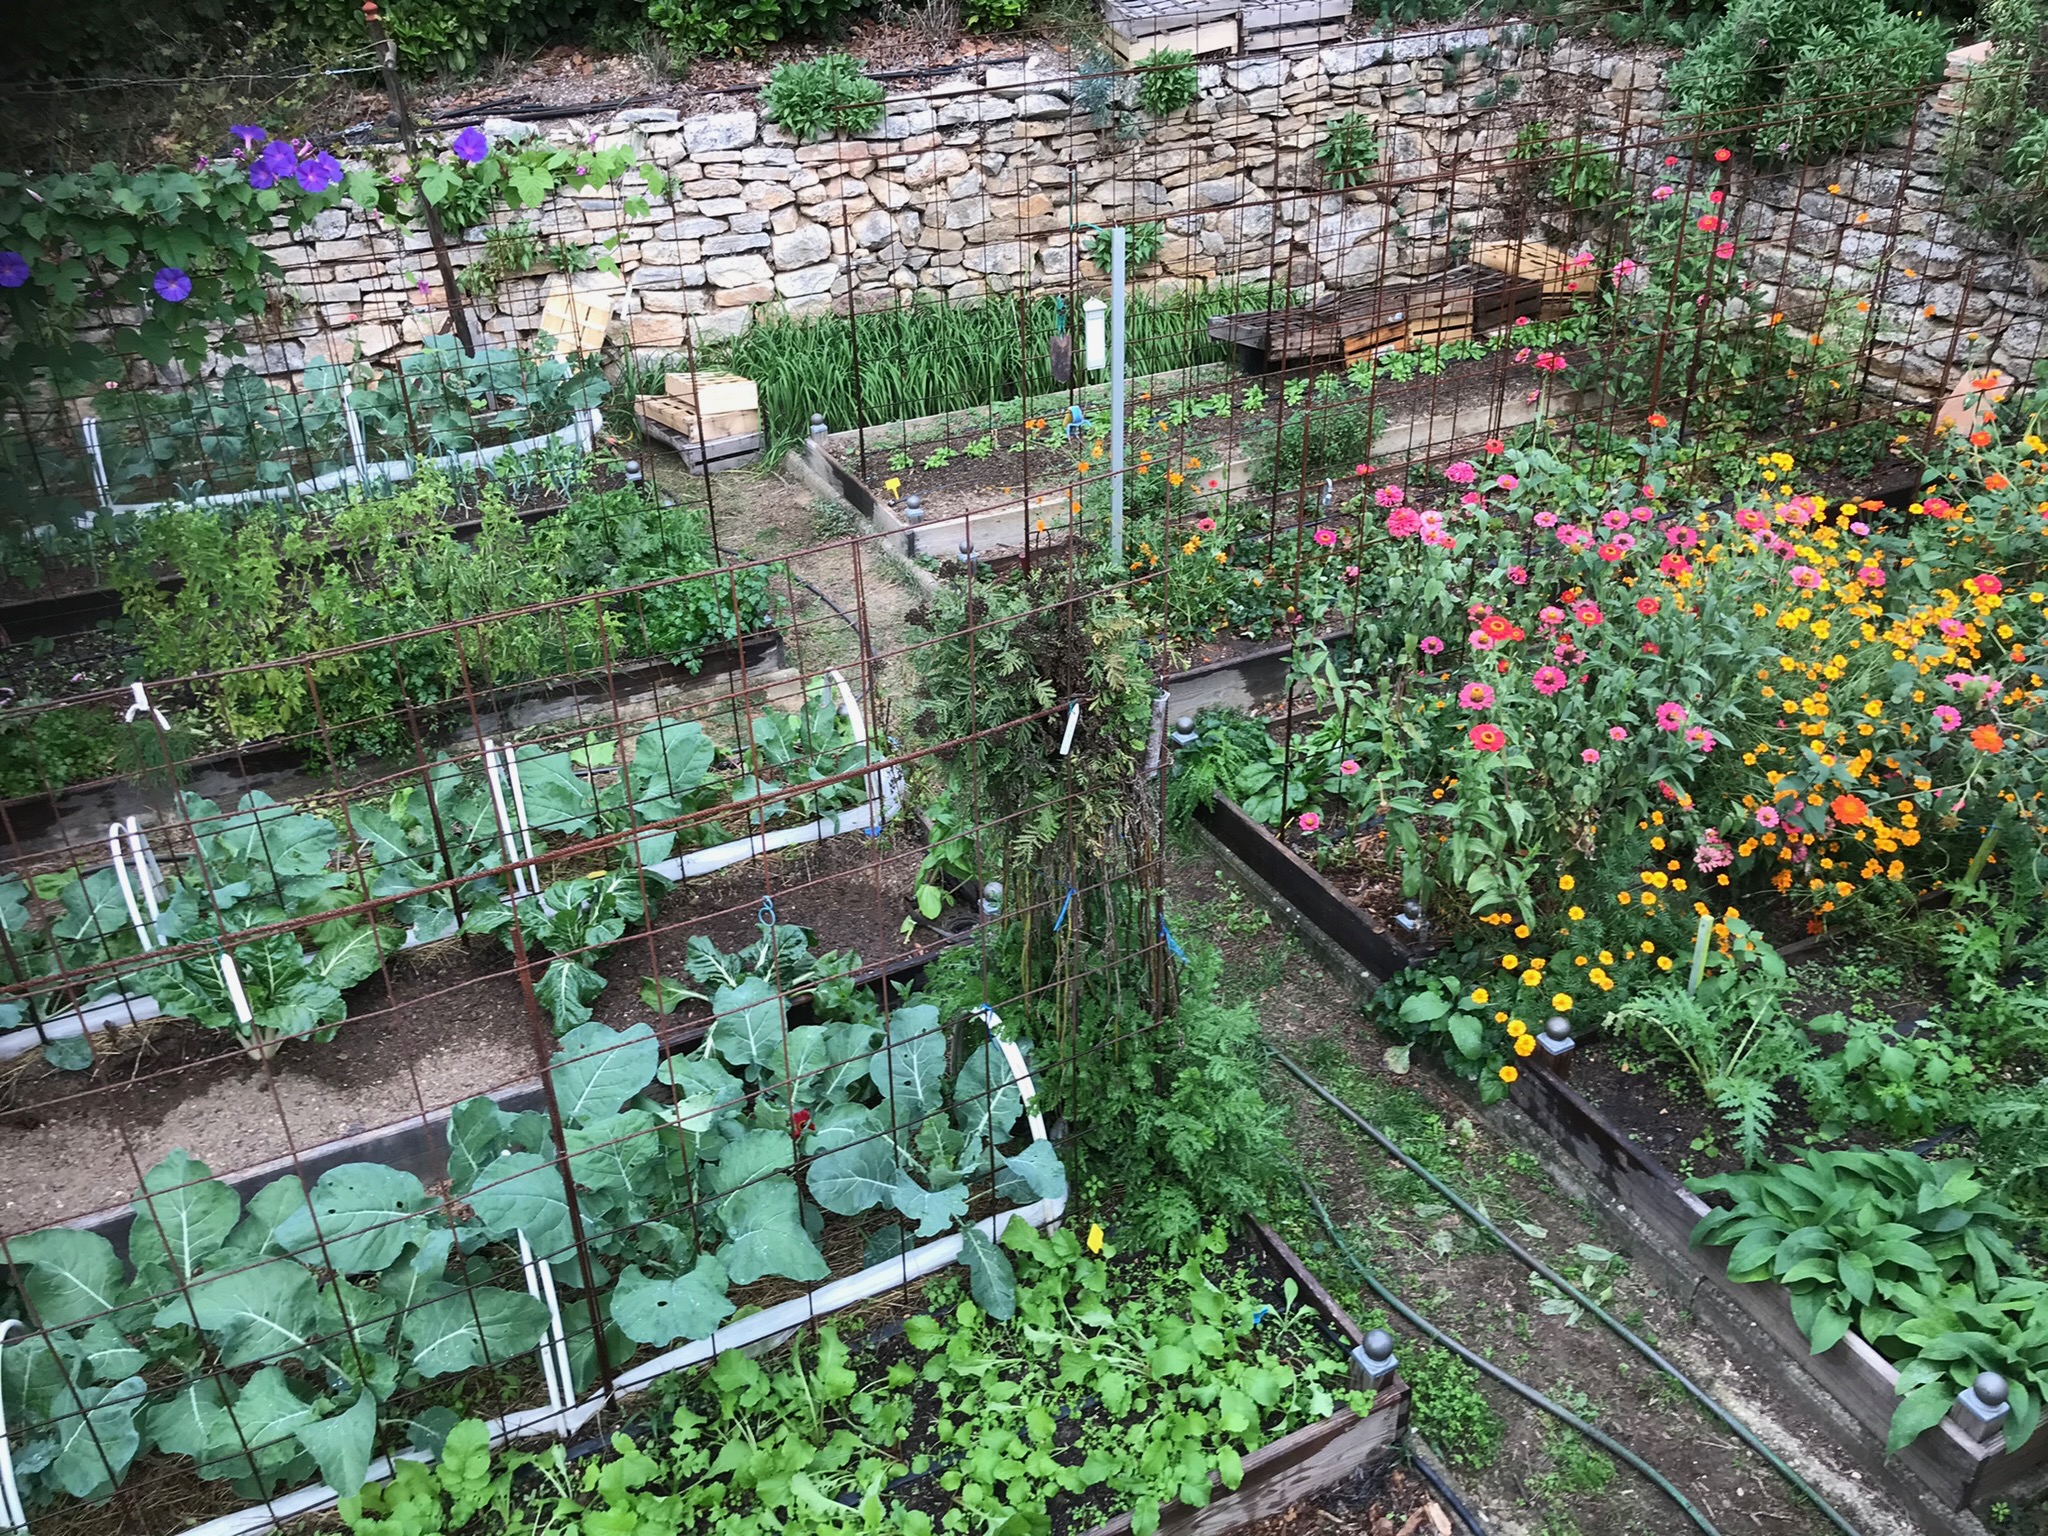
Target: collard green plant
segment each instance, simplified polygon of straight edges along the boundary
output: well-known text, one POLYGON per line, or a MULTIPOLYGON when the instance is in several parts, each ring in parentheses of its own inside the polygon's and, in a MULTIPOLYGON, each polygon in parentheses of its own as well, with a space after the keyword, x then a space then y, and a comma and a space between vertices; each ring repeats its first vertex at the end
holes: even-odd
POLYGON ((832 53, 813 60, 790 61, 776 66, 761 94, 763 116, 805 142, 841 135, 858 138, 871 132, 882 122, 885 92, 880 84, 866 76, 860 63, 845 54, 832 53))

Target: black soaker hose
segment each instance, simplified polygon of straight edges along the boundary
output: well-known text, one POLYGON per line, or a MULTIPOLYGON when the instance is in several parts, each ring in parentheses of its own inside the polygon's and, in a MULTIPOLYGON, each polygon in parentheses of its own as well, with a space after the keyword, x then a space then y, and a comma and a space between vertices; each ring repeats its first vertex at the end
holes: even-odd
POLYGON ((1486 1530, 1475 1513, 1466 1506, 1457 1492, 1432 1468, 1427 1459, 1417 1452, 1410 1444, 1411 1463, 1429 1484, 1436 1494, 1445 1501, 1473 1536, 1487 1536, 1486 1530))
POLYGON ((1705 1536, 1722 1536, 1717 1527, 1670 1481, 1625 1445, 1536 1389, 1509 1374, 1422 1317, 1388 1289, 1355 1254, 1304 1177, 1301 1188, 1340 1253, 1380 1300, 1428 1339, 1449 1350, 1504 1387, 1554 1417, 1635 1470, 1674 1503, 1705 1536))
POLYGON ((1286 1070, 1443 1197, 1468 1220, 1488 1234, 1519 1261, 1565 1293, 1684 1390, 1707 1412, 1765 1461, 1789 1486, 1808 1501, 1844 1536, 1862 1536, 1858 1530, 1748 1428, 1654 1348, 1565 1277, 1503 1231, 1276 1046, 1267 1047, 1286 1070))

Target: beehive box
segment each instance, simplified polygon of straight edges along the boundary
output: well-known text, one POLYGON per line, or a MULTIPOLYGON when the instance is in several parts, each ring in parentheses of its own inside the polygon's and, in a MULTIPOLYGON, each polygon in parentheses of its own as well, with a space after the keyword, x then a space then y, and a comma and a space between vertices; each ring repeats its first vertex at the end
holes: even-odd
POLYGON ((1126 64, 1139 64, 1156 52, 1179 49, 1195 56, 1236 53, 1239 45, 1239 12, 1241 0, 1106 0, 1105 13, 1112 51, 1126 64))
POLYGON ((1279 0, 1275 3, 1246 4, 1239 18, 1241 50, 1246 53, 1312 47, 1343 38, 1352 10, 1352 0, 1279 0))
POLYGON ((601 349, 619 298, 624 290, 624 279, 604 272, 571 276, 560 274, 551 277, 542 292, 539 331, 554 338, 556 355, 591 354, 601 349))

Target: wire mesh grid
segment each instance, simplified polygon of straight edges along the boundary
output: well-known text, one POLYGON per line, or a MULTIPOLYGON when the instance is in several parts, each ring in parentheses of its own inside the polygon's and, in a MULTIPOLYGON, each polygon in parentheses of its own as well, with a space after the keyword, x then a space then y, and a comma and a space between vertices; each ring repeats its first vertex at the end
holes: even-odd
MULTIPOLYGON (((928 165, 954 195, 906 306, 850 290, 894 259, 839 198, 834 309, 681 358, 681 372, 733 365, 760 381, 766 433, 786 445, 819 413, 840 430, 806 448, 874 520, 875 530, 763 560, 732 557, 718 525, 744 495, 649 463, 702 529, 669 556, 697 568, 323 649, 10 711, 27 766, 0 815, 14 1145, 3 1209, 8 1276, 40 1331, 3 1348, 47 1482, 99 1505, 57 1518, 154 1532, 319 1479, 327 1425, 367 1399, 388 1430, 462 1392, 473 1412, 558 1431, 680 1340, 720 1341, 735 1304, 812 1312, 820 1285, 892 1261, 967 1219, 1058 1200, 1012 1074, 992 1036, 1022 1043, 1043 1104, 1072 1076, 1082 993, 1128 987, 1156 1018, 1172 997, 1172 942, 1159 906, 1156 783, 1165 720, 1142 700, 1109 781, 1076 778, 1108 736, 1086 665, 1105 603, 1152 625, 1142 695, 1224 633, 1336 631, 1364 611, 1386 489, 1472 461, 1516 428, 1623 433, 1793 369, 1756 415, 1777 440, 1904 427, 1900 347, 1968 360, 1963 302, 1910 337, 1896 319, 1937 289, 1900 256, 1916 136, 1877 231, 1830 207, 1817 169, 1741 179, 1716 171, 1726 124, 1677 132, 1630 87, 1582 118, 1563 73, 1493 105, 1445 145, 1390 129, 1359 186, 1331 189, 1318 126, 1273 124, 1254 161, 1205 178, 1193 140, 1228 137, 1206 100, 1182 141, 1131 144, 1085 185, 1116 128, 1052 117, 1025 174, 928 165), (1154 261, 1135 260, 1128 416, 1116 423, 1090 365, 1087 302, 1105 288, 1103 227, 1120 221, 1154 261), (84 775, 54 757, 41 721, 121 715, 123 753, 84 775), (904 783, 947 768, 963 789, 940 818, 907 814, 904 783), (1598 311, 1637 366, 1617 377, 1570 322, 1598 311), (1676 281, 1631 284, 1660 209, 1676 281), (1035 645, 1055 683, 1021 706, 1005 670, 1035 645), (917 587, 908 622, 870 623, 875 582, 917 587), (949 954, 945 1007, 921 1000, 920 969, 949 954), (243 725, 284 696, 286 728, 252 741, 243 725), (1121 481, 1125 566, 1103 566, 1121 481), (1747 347, 1744 376, 1717 374, 1732 337, 1747 347), (84 1085, 42 1067, 90 1058, 84 1085)), ((540 362, 473 360, 446 346, 279 385, 237 375, 168 429, 151 403, 99 416, 129 497, 319 479, 359 453, 330 393, 391 390, 396 404, 359 450, 409 463, 557 431, 588 404, 534 405, 540 362), (223 401, 261 388, 247 408, 283 445, 253 470, 223 401)), ((52 502, 118 503, 113 487, 31 445, 52 502)), ((617 543, 672 497, 625 485, 596 538, 617 543)), ((920 151, 837 147, 844 181, 908 172, 920 151)), ((319 247, 303 284, 317 307, 359 302, 319 247)), ((345 517, 296 490, 277 501, 342 540, 345 517)), ((426 339, 446 298, 429 277, 405 316, 426 339)), ((365 267, 421 258, 397 231, 365 267)), ((1033 82, 1083 100, 1087 76, 1033 82)), ((304 339, 276 316, 270 346, 304 339)))

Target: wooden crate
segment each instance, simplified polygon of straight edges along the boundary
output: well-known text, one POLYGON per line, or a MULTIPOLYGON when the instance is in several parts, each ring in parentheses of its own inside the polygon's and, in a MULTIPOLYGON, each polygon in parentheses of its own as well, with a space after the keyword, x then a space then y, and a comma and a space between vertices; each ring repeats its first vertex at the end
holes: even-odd
POLYGON ((590 273, 573 276, 558 273, 549 279, 543 290, 539 331, 554 338, 556 355, 595 353, 601 348, 618 301, 624 291, 624 280, 609 273, 590 273))
POLYGON ((733 409, 699 415, 687 400, 670 395, 641 396, 635 406, 643 420, 653 420, 679 435, 700 442, 760 433, 760 411, 756 408, 733 409))
POLYGON ((1214 54, 1235 54, 1238 50, 1239 31, 1237 19, 1233 16, 1177 30, 1151 32, 1131 37, 1120 32, 1112 25, 1109 34, 1112 52, 1126 65, 1140 65, 1155 53, 1176 50, 1198 57, 1214 54))
POLYGON ((1352 10, 1352 0, 1280 0, 1276 3, 1247 4, 1240 17, 1241 46, 1245 52, 1268 51, 1320 45, 1343 38, 1352 10))
POLYGON ((1123 39, 1132 40, 1169 34, 1186 34, 1217 23, 1236 22, 1242 0, 1107 0, 1104 9, 1105 20, 1113 34, 1123 39))
POLYGON ((1471 260, 1480 266, 1526 279, 1540 281, 1545 298, 1588 298, 1598 285, 1591 267, 1573 267, 1569 253, 1531 240, 1477 244, 1471 254, 1471 260))
POLYGON ((635 403, 635 412, 647 437, 673 448, 693 472, 701 472, 707 467, 713 472, 743 467, 758 461, 763 440, 758 424, 758 413, 740 413, 753 416, 755 424, 751 431, 699 437, 696 418, 680 408, 678 403, 664 396, 640 396, 635 403))
POLYGON ((682 402, 709 418, 744 411, 759 411, 758 387, 755 381, 725 372, 702 371, 697 373, 669 372, 664 377, 664 393, 668 397, 682 402))

